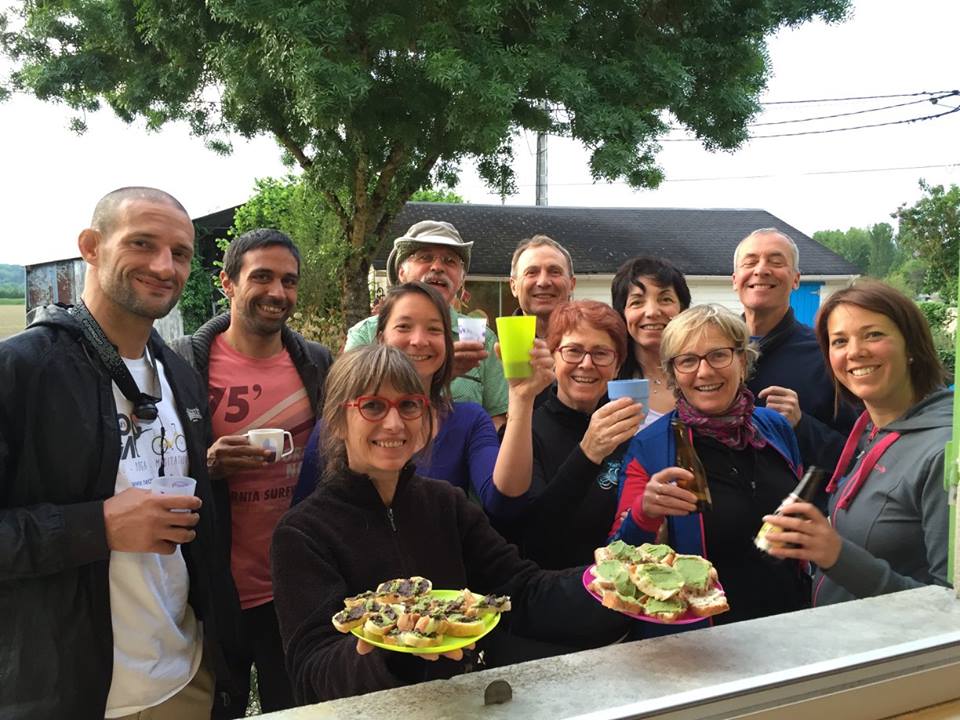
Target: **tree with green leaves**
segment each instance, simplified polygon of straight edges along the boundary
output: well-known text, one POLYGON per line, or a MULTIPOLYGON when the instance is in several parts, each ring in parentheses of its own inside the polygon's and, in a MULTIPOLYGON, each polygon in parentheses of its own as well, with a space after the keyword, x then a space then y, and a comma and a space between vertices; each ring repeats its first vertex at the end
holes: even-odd
POLYGON ((143 117, 151 129, 182 119, 213 148, 227 151, 229 135, 273 135, 332 209, 344 242, 342 284, 346 321, 357 320, 367 312, 369 259, 382 247, 389 222, 415 191, 426 186, 453 187, 461 161, 474 158, 484 179, 503 194, 512 186, 511 139, 521 129, 573 137, 590 148, 590 168, 595 180, 624 181, 635 187, 655 187, 664 177, 656 162, 658 139, 674 123, 689 129, 709 148, 734 149, 744 141, 769 70, 765 38, 777 30, 816 17, 829 21, 842 20, 850 0, 743 0, 733 3, 680 0, 625 3, 547 0, 497 0, 341 2, 310 0, 24 0, 0 19, 0 47, 17 65, 6 90, 27 90, 42 99, 63 102, 77 111, 96 111, 104 101, 125 121, 143 117))
POLYGON ((960 266, 960 188, 952 184, 948 191, 942 185, 932 186, 921 179, 920 186, 924 193, 923 197, 911 206, 903 205, 893 214, 899 221, 899 243, 909 255, 924 265, 923 289, 928 292, 938 292, 946 302, 953 303, 957 296, 958 270, 960 266))
POLYGON ((815 232, 812 239, 830 248, 856 266, 862 274, 881 279, 887 276, 900 262, 900 252, 895 239, 893 228, 887 223, 881 223, 865 228, 851 228, 845 232, 837 230, 815 232))

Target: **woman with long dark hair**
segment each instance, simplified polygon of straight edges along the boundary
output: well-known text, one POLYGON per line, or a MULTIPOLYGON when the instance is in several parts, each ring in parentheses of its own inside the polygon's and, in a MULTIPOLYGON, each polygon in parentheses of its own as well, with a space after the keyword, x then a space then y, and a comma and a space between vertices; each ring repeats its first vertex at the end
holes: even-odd
POLYGON ((629 336, 629 348, 618 375, 619 379, 643 378, 649 381, 649 394, 645 417, 641 429, 651 425, 660 417, 674 408, 675 400, 668 386, 668 377, 660 362, 660 343, 667 324, 678 314, 690 306, 691 294, 682 272, 668 261, 645 256, 639 256, 627 261, 618 270, 611 284, 612 306, 625 322, 629 336))
MULTIPOLYGON (((451 402, 449 386, 454 358, 450 314, 440 294, 430 286, 417 282, 396 285, 386 295, 379 309, 376 336, 379 343, 396 347, 408 357, 417 371, 430 402, 430 410, 436 431, 429 454, 416 458, 419 473, 426 477, 445 480, 478 498, 486 511, 494 518, 509 517, 526 503, 524 497, 507 497, 496 488, 493 475, 500 445, 490 417, 480 404, 469 402, 451 402)), ((303 466, 294 496, 294 504, 307 496, 316 485, 320 472, 319 441, 322 421, 318 421, 305 449, 303 466)))

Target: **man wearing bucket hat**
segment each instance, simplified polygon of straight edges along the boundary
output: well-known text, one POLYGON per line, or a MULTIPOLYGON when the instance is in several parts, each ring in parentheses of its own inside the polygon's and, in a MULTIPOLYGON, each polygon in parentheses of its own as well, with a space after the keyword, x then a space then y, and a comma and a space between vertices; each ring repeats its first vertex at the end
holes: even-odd
MULTIPOLYGON (((508 402, 508 388, 501 365, 492 351, 497 336, 487 327, 484 343, 459 340, 458 323, 459 314, 452 306, 462 287, 469 267, 473 243, 463 241, 453 224, 426 219, 411 226, 404 235, 395 239, 393 248, 387 260, 388 277, 391 284, 415 281, 423 282, 437 290, 450 306, 455 351, 454 378, 451 384, 452 400, 459 402, 475 402, 482 405, 491 416, 498 427, 503 422, 508 402)), ((346 350, 375 341, 377 320, 375 315, 358 323, 348 330, 346 350)))

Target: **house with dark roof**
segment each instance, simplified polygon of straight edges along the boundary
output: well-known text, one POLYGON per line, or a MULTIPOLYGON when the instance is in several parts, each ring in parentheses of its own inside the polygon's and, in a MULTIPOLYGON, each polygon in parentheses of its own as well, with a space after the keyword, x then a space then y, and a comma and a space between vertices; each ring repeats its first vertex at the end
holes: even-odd
MULTIPOLYGON (((857 267, 766 210, 754 209, 607 208, 479 205, 411 202, 407 203, 389 227, 388 238, 400 236, 409 226, 423 219, 443 220, 453 224, 464 239, 475 243, 467 283, 469 309, 481 308, 489 316, 508 314, 517 307, 508 285, 511 257, 519 239, 545 233, 568 249, 572 257, 577 281, 575 296, 610 302, 610 284, 618 266, 635 255, 646 254, 670 260, 686 274, 694 303, 719 302, 739 312, 741 307, 732 288, 733 253, 740 240, 757 228, 776 228, 793 238, 799 250, 802 283, 792 299, 798 318, 810 323, 822 298, 847 285, 858 273, 857 267)), ((390 248, 386 247, 374 260, 378 286, 386 287, 385 261, 390 248)))
MULTIPOLYGON (((512 313, 518 306, 509 289, 510 260, 519 240, 537 234, 546 234, 562 244, 572 255, 577 282, 575 297, 610 302, 610 284, 619 265, 636 255, 645 254, 672 260, 686 275, 694 303, 719 302, 739 312, 741 307, 731 285, 733 254, 737 243, 755 229, 773 227, 793 237, 800 252, 801 286, 791 297, 797 317, 810 323, 823 298, 848 284, 859 273, 856 267, 829 249, 767 211, 756 209, 608 208, 485 205, 408 202, 389 226, 387 236, 390 240, 373 261, 372 281, 381 292, 388 287, 385 263, 394 238, 402 235, 413 224, 425 219, 450 221, 465 240, 475 242, 467 283, 466 311, 481 310, 489 317, 512 313)), ((208 267, 219 254, 213 239, 225 237, 233 222, 234 207, 193 220, 198 230, 198 249, 208 267)))

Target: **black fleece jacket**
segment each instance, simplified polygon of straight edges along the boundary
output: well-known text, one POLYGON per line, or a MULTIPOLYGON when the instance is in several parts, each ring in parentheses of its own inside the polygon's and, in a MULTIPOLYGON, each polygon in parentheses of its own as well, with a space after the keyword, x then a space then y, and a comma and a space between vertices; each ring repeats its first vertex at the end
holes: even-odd
POLYGON ((521 520, 503 529, 509 538, 518 542, 522 555, 545 568, 560 569, 591 563, 595 548, 605 545, 614 519, 618 499, 617 484, 621 460, 629 443, 624 443, 597 465, 587 458, 579 445, 589 426, 591 415, 567 407, 558 399, 555 384, 546 400, 535 412, 532 420, 533 470, 530 494, 532 499, 528 511, 521 520))
POLYGON ((581 647, 595 646, 599 640, 617 638, 625 628, 624 618, 603 608, 581 588, 582 568, 561 573, 541 571, 534 563, 521 559, 517 550, 492 529, 481 509, 450 483, 420 478, 409 465, 402 473, 391 506, 386 508, 369 478, 346 471, 322 483, 312 495, 289 511, 280 523, 273 538, 272 555, 275 602, 290 675, 297 701, 302 704, 334 699, 459 674, 464 664, 443 659, 433 663, 405 654, 381 650, 362 656, 356 653, 356 637, 339 633, 331 624, 331 617, 342 608, 343 598, 371 589, 389 578, 418 575, 430 578, 437 589, 469 589, 483 593, 509 594, 512 598, 512 629, 537 639, 558 641, 581 647))

